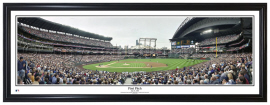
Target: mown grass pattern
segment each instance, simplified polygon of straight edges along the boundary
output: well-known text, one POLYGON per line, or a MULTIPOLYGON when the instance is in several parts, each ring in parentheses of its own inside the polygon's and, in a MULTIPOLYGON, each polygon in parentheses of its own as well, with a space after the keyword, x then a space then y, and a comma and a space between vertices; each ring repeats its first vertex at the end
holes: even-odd
POLYGON ((195 60, 193 63, 192 60, 182 59, 126 59, 124 60, 119 60, 122 61, 134 61, 151 62, 156 62, 161 63, 168 64, 168 67, 163 67, 149 68, 110 68, 113 67, 145 67, 146 65, 142 63, 127 63, 131 65, 122 65, 125 63, 117 63, 118 62, 116 61, 104 62, 102 63, 87 65, 83 66, 83 68, 91 70, 99 70, 113 72, 126 72, 143 71, 149 72, 153 71, 170 70, 174 70, 178 67, 181 68, 191 66, 200 63, 208 61, 206 60, 195 60), (101 64, 105 65, 113 63, 115 64, 109 65, 111 67, 105 68, 99 68, 95 67, 99 65, 100 64, 101 64), (117 62, 115 63, 113 62, 117 62))
POLYGON ((127 63, 125 64, 130 64, 128 65, 124 65, 125 63, 115 63, 113 64, 108 66, 113 67, 143 67, 147 66, 143 63, 127 63))

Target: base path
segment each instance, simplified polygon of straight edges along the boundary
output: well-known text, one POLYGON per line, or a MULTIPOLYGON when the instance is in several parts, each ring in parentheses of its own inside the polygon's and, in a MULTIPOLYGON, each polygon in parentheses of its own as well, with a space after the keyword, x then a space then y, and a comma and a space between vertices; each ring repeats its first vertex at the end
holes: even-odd
POLYGON ((105 65, 95 66, 98 68, 107 68, 111 66, 108 66, 113 64, 117 62, 115 62, 105 65))
POLYGON ((150 66, 155 67, 167 67, 167 65, 162 63, 152 62, 147 62, 133 61, 121 61, 118 63, 143 63, 147 66, 145 67, 152 67, 150 66))
POLYGON ((159 67, 167 67, 167 65, 162 63, 152 62, 147 62, 133 61, 118 61, 120 62, 115 62, 110 64, 98 66, 95 67, 100 68, 151 68, 152 65, 152 68, 159 67), (130 64, 127 64, 126 63, 144 63, 146 66, 144 67, 111 67, 108 65, 116 64, 114 63, 125 63, 124 66, 126 64, 126 65, 128 65, 130 64))

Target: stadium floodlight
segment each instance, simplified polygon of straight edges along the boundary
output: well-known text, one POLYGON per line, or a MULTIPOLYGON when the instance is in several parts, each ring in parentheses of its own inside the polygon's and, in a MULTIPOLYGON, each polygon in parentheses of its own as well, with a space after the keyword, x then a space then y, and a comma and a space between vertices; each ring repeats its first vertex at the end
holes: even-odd
POLYGON ((202 35, 212 32, 212 29, 211 29, 204 31, 201 33, 199 34, 202 35))
POLYGON ((203 32, 206 33, 212 32, 212 30, 210 29, 203 32))

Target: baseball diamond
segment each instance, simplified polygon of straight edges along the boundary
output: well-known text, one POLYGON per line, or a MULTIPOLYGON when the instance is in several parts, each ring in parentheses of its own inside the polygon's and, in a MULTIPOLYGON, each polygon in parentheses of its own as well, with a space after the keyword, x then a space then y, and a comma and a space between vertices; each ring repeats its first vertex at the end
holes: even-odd
POLYGON ((43 17, 19 17, 17 25, 17 67, 16 71, 17 75, 16 79, 18 84, 74 84, 127 85, 131 84, 135 85, 150 84, 148 85, 207 84, 222 84, 226 85, 239 84, 253 84, 253 66, 254 62, 252 43, 253 28, 252 25, 252 17, 211 17, 157 16, 153 17, 143 16, 128 16, 120 17, 116 16, 104 17, 90 17, 78 17, 74 18, 66 17, 54 17, 52 22, 51 18, 43 17), (65 23, 70 25, 61 25, 65 23), (63 23, 59 21, 65 20, 63 23), (74 23, 79 25, 69 24, 74 23))
POLYGON ((99 70, 113 72, 125 72, 142 71, 150 72, 152 71, 171 70, 176 69, 177 67, 181 68, 190 66, 207 61, 208 60, 197 60, 193 61, 185 59, 124 59, 126 60, 114 61, 99 63, 95 64, 83 65, 78 66, 79 68, 81 67, 85 69, 94 70, 99 70), (100 66, 99 66, 100 64, 104 64, 100 66), (125 64, 129 64, 130 65, 125 65, 125 64), (158 64, 157 62, 158 60, 158 64), (152 69, 151 67, 152 65, 152 69))

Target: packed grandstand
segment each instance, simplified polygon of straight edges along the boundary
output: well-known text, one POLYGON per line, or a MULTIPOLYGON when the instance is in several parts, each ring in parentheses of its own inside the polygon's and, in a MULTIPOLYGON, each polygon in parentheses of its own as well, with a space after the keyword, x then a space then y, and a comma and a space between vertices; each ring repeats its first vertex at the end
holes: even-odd
POLYGON ((112 38, 86 32, 66 26, 48 21, 41 18, 18 18, 18 25, 17 43, 18 49, 17 58, 18 58, 17 81, 17 85, 39 85, 54 84, 67 85, 71 84, 86 85, 122 85, 126 84, 139 85, 178 85, 182 84, 186 85, 207 84, 233 85, 234 84, 252 84, 253 71, 252 66, 253 57, 252 52, 252 39, 250 31, 252 26, 249 18, 192 18, 188 17, 179 27, 171 39, 171 49, 150 49, 145 48, 129 49, 122 49, 111 44, 112 38), (144 54, 158 54, 153 58, 174 59, 184 59, 189 60, 203 59, 208 61, 185 67, 158 71, 112 72, 105 70, 91 70, 83 68, 83 65, 104 62, 117 61, 131 58, 140 59, 144 59, 144 54), (209 27, 213 28, 209 32, 209 27), (190 43, 191 41, 195 43, 190 43))

